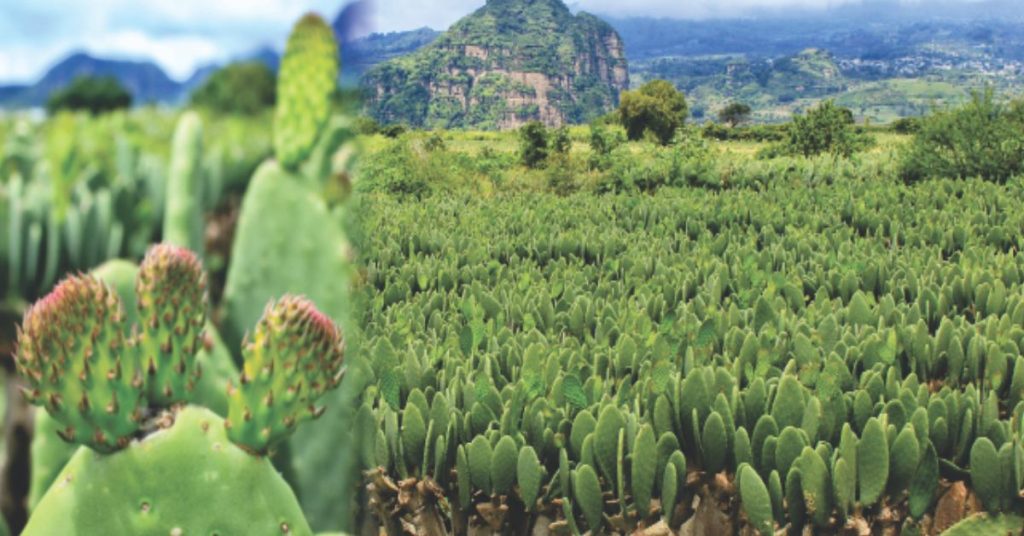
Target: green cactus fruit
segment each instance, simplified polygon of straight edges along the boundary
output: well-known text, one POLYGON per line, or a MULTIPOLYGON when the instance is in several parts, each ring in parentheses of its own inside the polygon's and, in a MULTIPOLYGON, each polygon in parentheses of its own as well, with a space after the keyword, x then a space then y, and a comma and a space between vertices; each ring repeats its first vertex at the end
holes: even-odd
POLYGON ((519 451, 514 439, 509 436, 503 436, 494 447, 490 471, 494 495, 509 495, 515 482, 517 461, 519 456, 519 451))
POLYGON ((671 518, 676 504, 679 478, 675 464, 670 463, 666 465, 662 480, 661 489, 661 506, 664 520, 668 525, 672 522, 671 518))
POLYGON ((99 452, 108 453, 125 447, 139 429, 144 404, 142 373, 132 353, 125 350, 122 303, 116 293, 92 276, 73 276, 59 283, 55 289, 26 312, 18 337, 17 368, 28 384, 26 395, 31 403, 46 409, 62 427, 58 432, 65 441, 84 444, 99 452))
POLYGON ((774 519, 771 498, 767 487, 756 471, 747 464, 742 464, 737 471, 737 477, 741 503, 742 508, 751 526, 762 535, 769 536, 774 534, 774 519))
POLYGON ((829 517, 832 511, 832 507, 830 503, 831 487, 828 468, 817 452, 809 447, 805 447, 800 457, 796 463, 800 470, 804 505, 814 524, 819 527, 826 527, 829 521, 829 517))
POLYGON ((925 443, 919 464, 911 481, 910 486, 908 503, 910 514, 914 519, 921 519, 931 508, 934 501, 939 479, 939 459, 935 449, 930 443, 925 443))
POLYGON ((252 340, 242 348, 245 360, 238 386, 229 386, 228 437, 237 444, 253 452, 264 453, 289 436, 301 422, 318 417, 324 410, 315 404, 323 394, 340 383, 344 356, 344 339, 338 326, 305 298, 286 296, 268 306, 253 333, 252 340))
POLYGON ((267 459, 252 456, 228 441, 221 418, 204 408, 187 407, 178 412, 170 428, 156 432, 112 455, 98 456, 84 448, 79 450, 38 504, 23 533, 27 536, 118 534, 221 534, 312 535, 292 490, 267 459), (229 487, 210 482, 231 483, 229 487))
POLYGON ((706 421, 703 428, 701 448, 704 455, 704 468, 706 472, 713 475, 724 470, 728 452, 728 443, 726 427, 722 418, 718 412, 712 412, 706 421))
POLYGON ((624 429, 626 423, 625 418, 620 410, 612 404, 604 408, 600 414, 595 431, 594 452, 598 463, 598 467, 609 482, 613 483, 617 482, 617 463, 619 430, 624 429))
POLYGON ((477 436, 469 445, 467 450, 469 466, 469 470, 473 486, 487 494, 490 494, 492 490, 492 485, 490 476, 493 456, 493 449, 490 442, 483 436, 477 436))
POLYGON ((407 404, 402 414, 401 425, 401 437, 402 447, 405 458, 406 465, 411 468, 420 466, 422 460, 426 435, 426 425, 419 409, 415 404, 407 404))
POLYGON ((597 421, 588 410, 583 410, 578 413, 574 419, 571 429, 570 438, 570 443, 574 455, 578 457, 581 455, 583 443, 584 439, 596 429, 597 421))
POLYGON ((167 179, 163 225, 163 240, 168 243, 195 251, 203 251, 203 218, 201 204, 200 166, 202 146, 202 123, 198 113, 189 110, 183 114, 179 120, 173 137, 170 165, 167 179))
POLYGON ((527 445, 520 449, 517 461, 517 477, 520 495, 526 509, 530 512, 534 511, 537 505, 537 500, 541 488, 544 469, 539 460, 535 451, 532 447, 527 445))
POLYGON ((857 447, 857 472, 859 491, 859 502, 866 507, 874 505, 881 497, 885 489, 889 474, 889 449, 885 431, 881 422, 876 418, 871 418, 866 423, 857 447))
POLYGON ((332 95, 335 91, 339 67, 337 41, 329 25, 320 17, 314 14, 307 14, 295 26, 289 38, 281 63, 278 81, 274 128, 274 145, 277 158, 286 169, 294 169, 305 160, 313 149, 330 113, 332 95))
POLYGON ((903 428, 894 441, 890 449, 890 473, 888 485, 891 495, 897 496, 907 489, 920 461, 921 453, 916 433, 912 424, 903 428))
POLYGON ((634 503, 640 518, 645 518, 650 511, 650 503, 653 491, 657 468, 657 447, 653 428, 648 424, 644 424, 639 428, 631 453, 631 480, 634 503))
POLYGON ((597 473, 589 465, 582 465, 573 472, 573 496, 583 512, 588 528, 594 533, 598 533, 602 525, 603 513, 603 498, 597 473))
POLYGON ((201 371, 195 357, 202 344, 202 333, 206 320, 206 277, 199 261, 193 253, 184 248, 168 244, 150 247, 140 267, 136 280, 136 299, 140 323, 136 344, 136 350, 144 370, 147 395, 150 404, 162 407, 188 401, 199 379, 201 371))
POLYGON ((997 448, 987 437, 980 437, 975 442, 970 452, 970 475, 973 488, 986 510, 990 512, 997 512, 1001 510, 1003 503, 1003 481, 997 448))

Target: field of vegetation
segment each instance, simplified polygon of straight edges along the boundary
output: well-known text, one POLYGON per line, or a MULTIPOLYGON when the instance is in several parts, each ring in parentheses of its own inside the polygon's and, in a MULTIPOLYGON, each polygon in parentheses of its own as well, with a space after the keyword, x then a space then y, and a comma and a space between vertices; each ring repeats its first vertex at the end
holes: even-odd
POLYGON ((663 146, 652 136, 631 143, 622 127, 609 124, 548 132, 536 125, 517 133, 407 132, 392 128, 363 138, 366 151, 356 185, 365 230, 360 321, 367 364, 355 436, 367 482, 361 526, 426 534, 729 533, 1006 534, 1021 530, 1024 481, 1024 267, 1019 256, 1024 223, 1019 144, 1003 161, 982 136, 1014 113, 980 94, 970 106, 923 122, 867 130, 842 121, 819 148, 794 130, 827 131, 834 122, 806 116, 787 128, 687 129, 663 146), (975 168, 959 177, 958 167, 979 153, 954 161, 927 160, 946 132, 951 149, 963 149, 949 123, 973 130, 991 165, 1009 165, 1007 173, 975 168))

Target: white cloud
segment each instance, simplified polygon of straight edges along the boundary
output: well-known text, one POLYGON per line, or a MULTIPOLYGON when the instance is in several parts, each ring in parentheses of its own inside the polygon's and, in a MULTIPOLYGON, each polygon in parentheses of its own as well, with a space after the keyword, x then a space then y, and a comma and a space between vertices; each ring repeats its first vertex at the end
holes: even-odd
POLYGON ((174 78, 185 78, 197 67, 213 61, 221 61, 244 54, 263 46, 282 47, 292 24, 306 11, 317 11, 331 21, 347 0, 29 0, 0 0, 0 83, 32 82, 72 50, 82 50, 94 54, 123 59, 153 59, 174 78))

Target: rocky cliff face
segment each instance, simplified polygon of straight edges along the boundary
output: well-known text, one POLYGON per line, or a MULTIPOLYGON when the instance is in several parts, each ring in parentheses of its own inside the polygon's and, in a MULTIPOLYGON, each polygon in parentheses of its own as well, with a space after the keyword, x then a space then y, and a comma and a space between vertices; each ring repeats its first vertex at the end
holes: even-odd
POLYGON ((609 25, 592 15, 581 13, 574 16, 560 0, 489 0, 484 7, 460 21, 430 45, 412 54, 381 64, 367 73, 363 80, 370 114, 383 123, 404 123, 419 127, 450 128, 512 129, 532 120, 539 120, 550 126, 587 121, 611 110, 617 104, 619 93, 628 88, 628 70, 621 39, 609 25))

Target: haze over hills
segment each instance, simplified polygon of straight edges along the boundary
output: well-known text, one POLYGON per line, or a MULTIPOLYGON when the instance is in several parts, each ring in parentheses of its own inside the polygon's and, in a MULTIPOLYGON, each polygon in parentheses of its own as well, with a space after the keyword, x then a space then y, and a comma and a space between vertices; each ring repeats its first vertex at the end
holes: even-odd
MULTIPOLYGON (((920 114, 934 105, 962 99, 971 89, 991 85, 1004 92, 1019 93, 1024 86, 1024 18, 1016 0, 995 0, 968 3, 937 0, 922 5, 894 0, 869 0, 825 10, 760 11, 717 13, 728 17, 687 20, 644 17, 603 17, 622 38, 632 87, 654 78, 667 78, 687 92, 695 118, 710 117, 725 101, 742 100, 754 106, 757 120, 776 121, 829 96, 852 108, 859 117, 885 121, 901 115, 920 114)), ((178 104, 220 65, 205 65, 185 81, 174 81, 152 62, 110 60, 77 53, 58 63, 36 83, 26 86, 0 86, 0 106, 39 106, 51 90, 81 73, 112 74, 133 91, 137 103, 153 102, 178 104)), ((354 85, 375 66, 409 55, 433 43, 443 34, 428 27, 406 32, 379 33, 356 39, 349 38, 360 15, 358 2, 335 17, 334 26, 342 45, 344 83, 354 85)), ((255 49, 243 59, 258 59, 275 68, 279 55, 274 49, 255 49)))

